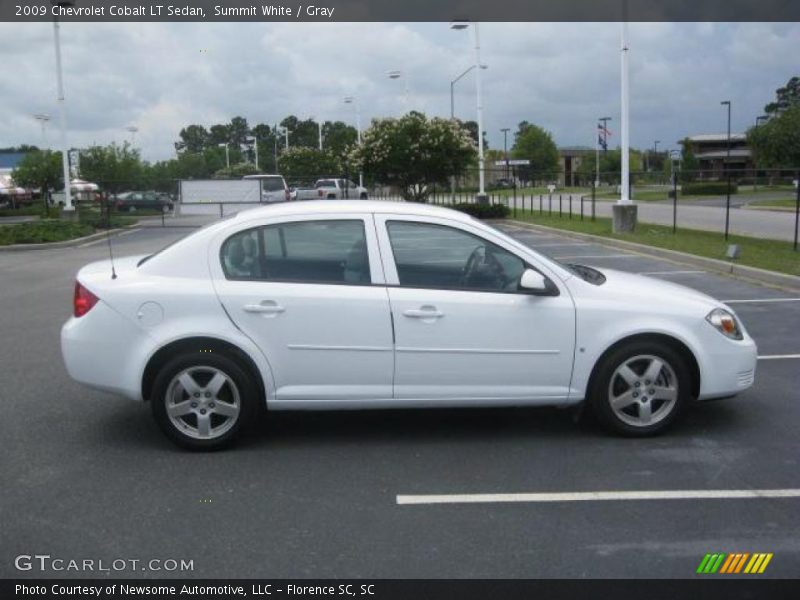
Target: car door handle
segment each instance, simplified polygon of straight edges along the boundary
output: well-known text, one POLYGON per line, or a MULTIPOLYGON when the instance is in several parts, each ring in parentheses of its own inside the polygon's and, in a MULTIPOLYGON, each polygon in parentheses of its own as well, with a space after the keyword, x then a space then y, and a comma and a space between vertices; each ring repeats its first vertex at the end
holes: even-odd
POLYGON ((419 309, 409 309, 404 311, 403 315, 410 318, 429 319, 435 319, 443 317, 444 313, 431 306, 424 306, 419 309))
POLYGON ((264 301, 259 304, 248 304, 243 307, 244 311, 252 313, 271 314, 279 314, 284 312, 285 308, 272 301, 264 301))

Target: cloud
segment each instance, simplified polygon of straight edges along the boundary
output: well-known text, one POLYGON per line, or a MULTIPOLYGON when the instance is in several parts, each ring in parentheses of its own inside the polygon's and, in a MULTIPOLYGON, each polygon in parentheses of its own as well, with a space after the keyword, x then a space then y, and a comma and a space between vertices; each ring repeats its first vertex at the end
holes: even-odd
MULTIPOLYGON (((374 117, 399 114, 404 108, 404 81, 387 79, 386 70, 401 69, 407 79, 411 107, 433 114, 450 116, 450 81, 474 63, 472 30, 451 31, 445 23, 303 23, 291 24, 243 23, 64 23, 61 28, 70 145, 103 144, 128 138, 127 126, 138 126, 136 142, 150 161, 170 157, 180 128, 196 122, 207 126, 241 114, 251 123, 273 123, 288 115, 355 121, 352 107, 341 102, 344 95, 358 95, 365 126, 374 117)), ((667 148, 689 133, 721 131, 725 124, 719 100, 732 99, 735 130, 749 127, 780 85, 797 73, 796 48, 799 24, 631 23, 630 30, 632 143, 648 148, 656 138, 667 148)), ((614 132, 619 122, 620 27, 612 23, 486 23, 481 25, 482 61, 490 67, 482 72, 486 128, 491 146, 502 147, 501 129, 528 120, 551 130, 560 145, 593 144, 595 119, 610 115, 614 132)), ((52 25, 44 23, 0 23, 0 54, 3 58, 4 77, 0 79, 0 146, 42 141, 33 113, 57 115, 52 25)), ((456 116, 465 119, 476 118, 474 72, 455 84, 456 116)), ((55 118, 47 134, 51 145, 57 138, 55 118)))

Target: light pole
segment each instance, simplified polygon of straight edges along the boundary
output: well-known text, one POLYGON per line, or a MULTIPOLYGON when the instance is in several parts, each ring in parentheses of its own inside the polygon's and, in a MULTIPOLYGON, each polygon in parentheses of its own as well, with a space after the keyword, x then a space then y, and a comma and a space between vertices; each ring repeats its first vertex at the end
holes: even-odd
MULTIPOLYGON (((56 63, 57 81, 57 97, 59 110, 60 132, 62 152, 62 165, 64 182, 65 198, 64 211, 73 212, 75 208, 72 203, 69 170, 69 161, 68 154, 69 150, 66 135, 66 117, 65 98, 63 82, 60 40, 60 29, 58 16, 54 15, 54 39, 56 63)), ((70 7, 76 3, 72 0, 50 0, 51 6, 64 7, 70 7)))
POLYGON ((508 160, 507 139, 507 135, 511 128, 501 128, 501 132, 503 133, 504 139, 504 149, 505 173, 507 179, 508 177, 508 166, 509 168, 508 160))
MULTIPOLYGON (((361 125, 360 106, 357 97, 353 96, 349 96, 344 98, 344 103, 354 105, 356 113, 357 143, 360 147, 361 144, 361 125)), ((359 186, 363 188, 363 173, 361 170, 359 173, 359 186)))
MULTIPOLYGON (((479 172, 479 192, 477 198, 478 203, 487 203, 488 199, 485 192, 485 167, 483 143, 483 107, 481 77, 481 69, 477 67, 481 66, 480 53, 480 47, 479 24, 476 22, 472 24, 474 32, 474 41, 475 59, 474 63, 476 74, 476 100, 478 132, 479 172)), ((471 24, 466 21, 453 21, 451 24, 451 29, 456 30, 462 30, 467 28, 471 24)))
MULTIPOLYGON (((451 119, 454 119, 454 87, 457 82, 475 68, 475 65, 472 65, 463 72, 460 75, 450 82, 450 93, 451 115, 451 119)), ((481 69, 485 70, 489 67, 485 64, 481 64, 481 69)))
POLYGON ((323 129, 322 120, 318 121, 318 139, 319 151, 322 152, 323 148, 323 129))
POLYGON ((42 139, 42 150, 46 150, 46 126, 51 118, 48 114, 37 114, 33 116, 36 120, 40 122, 42 139))
POLYGON ((398 79, 403 79, 404 89, 404 108, 407 113, 409 110, 409 93, 408 74, 400 70, 390 70, 385 73, 389 79, 397 80, 398 79))
POLYGON ((226 169, 230 169, 229 151, 229 147, 227 142, 225 143, 220 143, 219 142, 218 147, 225 147, 226 165, 226 169))
MULTIPOLYGON (((607 150, 607 122, 613 119, 610 117, 603 117, 597 120, 603 124, 601 129, 603 142, 603 146, 604 154, 607 150)), ((599 166, 600 131, 598 132, 596 143, 596 171, 595 188, 598 188, 600 183, 599 174, 600 173, 599 166)))
POLYGON ((727 241, 729 234, 729 222, 730 204, 731 186, 729 169, 731 148, 731 100, 721 101, 720 104, 727 107, 727 141, 726 160, 723 169, 727 179, 726 204, 725 234, 725 238, 727 241))
MULTIPOLYGON (((658 145, 660 142, 660 140, 655 140, 654 143, 654 159, 657 158, 658 152, 658 145)), ((650 168, 654 168, 652 164, 650 168)))
POLYGON ((126 131, 127 131, 132 134, 131 135, 131 146, 134 147, 135 145, 135 138, 137 131, 138 133, 138 128, 135 126, 128 126, 130 127, 126 127, 126 131))
POLYGON ((617 233, 623 233, 635 231, 638 207, 631 200, 630 157, 630 111, 629 64, 630 50, 628 36, 628 0, 622 0, 621 47, 620 55, 621 77, 621 191, 619 201, 612 206, 613 216, 612 232, 617 233))

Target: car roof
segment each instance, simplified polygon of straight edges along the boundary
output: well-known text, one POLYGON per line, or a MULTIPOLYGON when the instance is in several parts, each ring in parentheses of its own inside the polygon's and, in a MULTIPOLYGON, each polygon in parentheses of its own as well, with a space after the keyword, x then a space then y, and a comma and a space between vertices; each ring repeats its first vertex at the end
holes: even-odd
POLYGON ((249 220, 254 218, 274 216, 293 215, 351 213, 387 213, 391 214, 442 217, 465 222, 473 222, 473 218, 465 213, 448 208, 419 203, 366 200, 312 200, 271 204, 238 212, 236 220, 249 220))

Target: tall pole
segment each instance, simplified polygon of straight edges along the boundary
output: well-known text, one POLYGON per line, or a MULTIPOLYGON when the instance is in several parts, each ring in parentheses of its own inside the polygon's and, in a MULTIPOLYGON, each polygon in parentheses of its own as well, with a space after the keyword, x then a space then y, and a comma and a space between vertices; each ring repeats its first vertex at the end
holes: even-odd
POLYGON ((450 112, 451 120, 454 120, 454 86, 456 81, 454 80, 450 82, 450 108, 451 108, 450 112))
POLYGON ((631 204, 630 192, 629 134, 629 49, 628 40, 627 7, 625 3, 623 20, 621 30, 621 139, 621 164, 621 193, 620 204, 631 204))
POLYGON ((33 117, 38 121, 39 121, 41 126, 42 146, 42 150, 47 150, 46 127, 47 123, 50 119, 50 116, 46 114, 37 114, 33 117))
MULTIPOLYGON (((356 114, 357 143, 361 147, 361 129, 360 106, 358 99, 358 97, 353 96, 349 96, 344 98, 344 102, 347 104, 353 104, 355 108, 356 114)), ((359 186, 363 188, 363 171, 359 171, 359 186)))
POLYGON ((507 179, 508 177, 509 165, 508 160, 507 137, 507 135, 510 130, 509 128, 502 128, 501 130, 504 136, 504 151, 505 171, 505 175, 507 179))
POLYGON ((485 167, 483 143, 483 103, 482 94, 480 48, 479 23, 473 23, 475 42, 475 59, 476 81, 477 111, 478 139, 479 163, 479 190, 478 199, 480 203, 486 201, 485 186, 485 167))
POLYGON ((62 66, 60 42, 60 27, 57 15, 54 19, 54 36, 57 78, 58 101, 59 113, 61 146, 62 148, 62 164, 65 194, 65 200, 64 211, 73 211, 74 207, 72 203, 69 166, 68 148, 66 134, 66 117, 65 98, 62 73, 62 66))
POLYGON ((254 136, 254 144, 255 162, 256 170, 259 170, 258 146, 257 137, 254 136))
POLYGON ((720 103, 727 106, 727 142, 726 161, 723 170, 727 180, 726 193, 726 207, 725 230, 724 236, 727 241, 729 234, 730 201, 731 191, 731 179, 729 171, 731 146, 731 101, 727 100, 720 103))
POLYGON ((323 128, 322 123, 320 120, 318 123, 318 145, 320 153, 323 149, 323 134, 322 130, 323 128))
MULTIPOLYGON (((600 132, 598 132, 596 144, 596 173, 595 188, 598 188, 600 183, 599 153, 600 141, 600 132)), ((609 117, 603 117, 597 120, 602 123, 602 129, 603 147, 605 153, 607 149, 607 122, 613 119, 609 117)))

